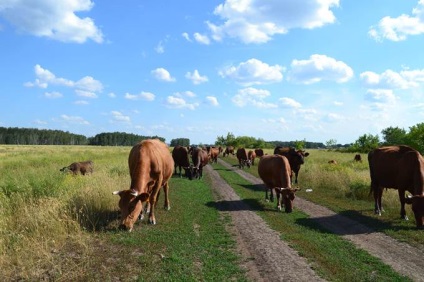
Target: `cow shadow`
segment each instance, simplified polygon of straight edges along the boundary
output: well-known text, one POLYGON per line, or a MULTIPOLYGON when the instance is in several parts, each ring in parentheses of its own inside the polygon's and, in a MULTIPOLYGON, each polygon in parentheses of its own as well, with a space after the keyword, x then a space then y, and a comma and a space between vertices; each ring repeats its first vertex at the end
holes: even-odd
POLYGON ((325 233, 328 233, 340 235, 353 235, 368 234, 378 232, 383 232, 386 230, 410 230, 414 228, 413 226, 401 226, 393 222, 383 222, 377 219, 362 214, 361 211, 347 210, 334 215, 312 218, 301 218, 296 220, 296 223, 302 226, 325 233))
POLYGON ((243 200, 234 200, 226 201, 228 200, 218 201, 212 201, 208 202, 205 204, 207 207, 214 208, 219 211, 227 212, 230 211, 262 211, 266 210, 264 208, 257 199, 245 199, 243 200))
POLYGON ((214 168, 215 171, 227 171, 225 172, 233 171, 233 169, 227 168, 214 168))
POLYGON ((240 186, 252 191, 257 192, 264 192, 265 194, 266 188, 267 187, 262 184, 239 184, 240 186))

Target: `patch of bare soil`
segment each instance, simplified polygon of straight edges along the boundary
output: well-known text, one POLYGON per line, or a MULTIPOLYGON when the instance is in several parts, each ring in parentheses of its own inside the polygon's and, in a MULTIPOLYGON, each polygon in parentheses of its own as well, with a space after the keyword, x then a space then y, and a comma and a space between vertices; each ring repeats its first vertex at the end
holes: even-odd
MULTIPOLYGON (((240 252, 246 260, 245 266, 249 271, 250 278, 255 281, 316 281, 323 280, 315 274, 310 265, 284 242, 280 240, 278 233, 272 230, 246 205, 240 199, 231 187, 209 166, 204 167, 212 180, 213 187, 219 202, 228 204, 222 209, 230 214, 234 225, 233 232, 236 236, 240 252), (291 269, 302 269, 302 271, 291 271, 291 269)), ((423 271, 424 267, 424 248, 413 247, 408 244, 400 242, 380 232, 374 230, 346 217, 335 213, 327 208, 323 207, 296 196, 295 207, 303 211, 329 231, 339 235, 391 266, 397 272, 410 278, 415 281, 424 281, 423 271)), ((262 185, 263 181, 221 160, 217 160, 221 164, 238 173, 253 184, 262 185)))

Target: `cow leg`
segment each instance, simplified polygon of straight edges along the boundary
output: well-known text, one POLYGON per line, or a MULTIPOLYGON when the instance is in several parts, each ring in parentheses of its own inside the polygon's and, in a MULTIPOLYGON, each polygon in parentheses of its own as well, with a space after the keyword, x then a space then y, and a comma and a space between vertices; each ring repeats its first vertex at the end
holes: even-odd
POLYGON ((169 186, 168 181, 163 187, 165 196, 164 207, 165 210, 170 210, 170 206, 168 194, 169 188, 169 186))
POLYGON ((277 210, 280 211, 282 210, 282 198, 281 191, 278 191, 276 188, 275 191, 276 189, 277 203, 277 210))
POLYGON ((375 204, 375 214, 377 214, 380 216, 381 216, 382 208, 382 198, 383 188, 378 186, 377 187, 373 187, 373 193, 375 204))
POLYGON ((270 189, 266 187, 265 190, 265 201, 269 202, 268 201, 274 202, 274 200, 273 189, 270 189), (268 197, 268 190, 270 194, 270 197, 268 197))
POLYGON ((405 207, 405 191, 400 189, 399 188, 398 193, 401 206, 400 215, 401 219, 408 220, 409 220, 406 214, 405 207))

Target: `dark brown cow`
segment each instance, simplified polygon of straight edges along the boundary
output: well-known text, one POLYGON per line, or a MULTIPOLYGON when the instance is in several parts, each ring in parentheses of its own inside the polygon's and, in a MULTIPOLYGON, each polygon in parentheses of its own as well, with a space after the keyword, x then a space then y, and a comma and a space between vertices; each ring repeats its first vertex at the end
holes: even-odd
POLYGON ((264 154, 263 149, 259 148, 257 148, 256 150, 255 148, 255 153, 258 158, 262 157, 264 154))
POLYGON ((91 161, 75 162, 70 165, 66 167, 63 167, 63 168, 59 170, 63 172, 66 171, 70 170, 73 174, 74 175, 78 175, 76 174, 80 173, 83 175, 87 174, 88 173, 93 173, 94 167, 94 165, 92 161, 90 160, 91 161))
POLYGON ((203 174, 203 167, 207 165, 209 162, 209 158, 206 150, 202 150, 204 149, 197 147, 192 149, 192 160, 193 166, 191 167, 192 171, 193 178, 198 178, 198 179, 202 178, 203 174))
POLYGON ((120 196, 119 206, 121 211, 121 216, 122 222, 120 228, 131 231, 138 217, 142 211, 142 203, 147 202, 150 207, 150 210, 148 222, 151 224, 156 224, 155 213, 155 208, 160 190, 163 186, 165 197, 164 209, 169 210, 170 206, 168 195, 169 185, 169 180, 173 174, 174 166, 174 162, 168 147, 165 143, 157 139, 147 139, 139 143, 132 148, 129 155, 128 161, 131 183, 129 190, 116 191, 112 194, 120 196))
POLYGON ((277 206, 278 210, 281 210, 283 204, 286 212, 289 213, 293 211, 293 201, 295 198, 295 192, 301 189, 295 188, 296 189, 291 188, 291 180, 290 178, 291 170, 289 162, 287 158, 283 156, 279 155, 264 155, 260 160, 258 166, 258 173, 267 188, 266 191, 266 201, 268 197, 267 193, 269 188, 271 195, 271 201, 273 201, 273 189, 276 192, 278 201, 277 202, 277 206))
POLYGON ((360 154, 356 154, 354 157, 354 161, 358 162, 362 162, 362 159, 360 154))
MULTIPOLYGON (((274 154, 277 154, 285 156, 289 161, 291 168, 295 175, 295 179, 294 183, 297 184, 298 182, 298 174, 300 170, 302 164, 304 164, 304 157, 310 156, 309 155, 309 153, 305 153, 304 151, 300 150, 295 150, 294 148, 290 147, 283 147, 277 146, 274 150, 274 154)), ((291 177, 292 182, 293 182, 293 178, 291 177)))
POLYGON ((337 165, 337 161, 335 160, 331 160, 327 162, 329 163, 327 164, 332 164, 337 165))
POLYGON ((228 154, 235 155, 234 151, 234 147, 232 146, 227 146, 223 154, 223 157, 230 155, 228 154))
POLYGON ((401 206, 400 214, 402 219, 408 219, 405 210, 405 203, 412 204, 412 208, 416 221, 416 226, 422 229, 424 222, 424 159, 420 153, 411 147, 400 145, 402 146, 392 146, 382 147, 371 151, 368 155, 368 160, 370 169, 371 185, 371 191, 373 194, 375 202, 375 213, 381 215, 382 208, 381 199, 384 188, 390 188, 397 189, 401 206), (412 198, 405 199, 405 190, 412 194, 412 198))
POLYGON ((217 163, 217 161, 219 153, 219 149, 215 147, 211 147, 209 151, 209 160, 213 163, 217 163))
POLYGON ((172 153, 172 157, 174 161, 174 174, 177 174, 177 166, 179 169, 179 176, 182 177, 181 168, 183 168, 185 172, 185 176, 189 178, 191 180, 192 177, 190 167, 189 157, 188 150, 187 148, 183 146, 178 145, 173 149, 172 153))
POLYGON ((250 161, 253 166, 254 164, 254 160, 255 162, 256 155, 255 151, 251 150, 249 150, 248 153, 248 158, 250 161))
POLYGON ((238 158, 239 166, 241 169, 245 167, 243 166, 247 166, 249 169, 251 165, 251 162, 248 156, 247 150, 244 148, 238 148, 236 154, 237 160, 238 158))

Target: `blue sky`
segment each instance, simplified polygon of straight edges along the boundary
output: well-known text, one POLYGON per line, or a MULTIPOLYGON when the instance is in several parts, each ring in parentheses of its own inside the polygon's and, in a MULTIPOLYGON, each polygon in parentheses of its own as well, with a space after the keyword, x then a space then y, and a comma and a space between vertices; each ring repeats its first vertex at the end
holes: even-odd
POLYGON ((167 142, 175 138, 189 138, 193 144, 209 144, 230 132, 237 136, 250 136, 267 140, 325 142, 332 139, 342 144, 354 142, 363 134, 381 135, 381 130, 391 126, 406 129, 424 121, 424 0, 372 0, 364 1, 322 0, 246 0, 174 1, 152 0, 147 1, 31 0, 0 0, 0 73, 2 78, 0 86, 0 126, 64 130, 89 137, 104 132, 124 132, 165 137, 167 142))

